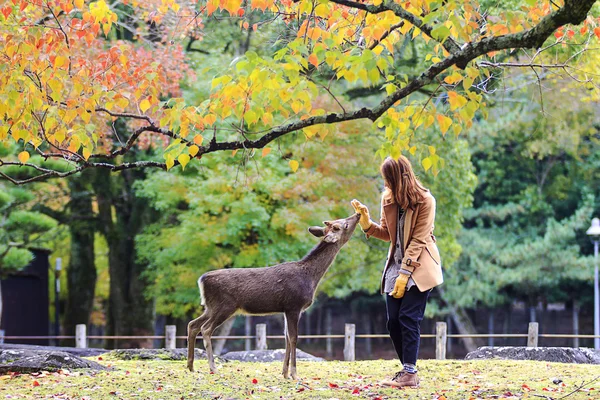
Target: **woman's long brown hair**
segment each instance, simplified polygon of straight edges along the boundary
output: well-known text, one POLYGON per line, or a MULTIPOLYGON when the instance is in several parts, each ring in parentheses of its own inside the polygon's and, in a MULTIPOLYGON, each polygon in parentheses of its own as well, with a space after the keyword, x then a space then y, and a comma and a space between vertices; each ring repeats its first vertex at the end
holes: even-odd
POLYGON ((421 202, 424 194, 427 190, 416 177, 413 170, 410 162, 406 157, 401 155, 397 161, 389 157, 385 159, 380 168, 381 173, 385 181, 386 186, 391 193, 396 203, 404 210, 410 208, 414 210, 417 203, 421 202))

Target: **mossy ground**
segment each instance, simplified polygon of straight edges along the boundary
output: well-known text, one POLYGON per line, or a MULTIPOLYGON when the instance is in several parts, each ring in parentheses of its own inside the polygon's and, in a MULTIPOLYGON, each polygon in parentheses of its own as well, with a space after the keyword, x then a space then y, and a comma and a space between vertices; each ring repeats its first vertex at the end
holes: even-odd
POLYGON ((298 370, 301 377, 300 381, 284 380, 281 375, 281 363, 253 363, 231 362, 218 365, 218 374, 209 374, 206 360, 196 360, 194 373, 187 372, 185 361, 147 361, 139 360, 123 361, 104 357, 94 359, 104 365, 110 365, 115 370, 95 373, 67 371, 37 375, 0 376, 0 399, 37 399, 41 398, 60 399, 309 399, 460 399, 535 398, 558 399, 568 395, 567 399, 600 399, 600 366, 523 361, 499 361, 493 360, 471 361, 446 361, 424 360, 419 362, 421 385, 418 389, 396 389, 380 386, 379 382, 393 374, 399 367, 398 362, 387 360, 348 362, 337 361, 321 362, 298 362, 298 370), (586 383, 582 389, 572 394, 582 383, 586 383))

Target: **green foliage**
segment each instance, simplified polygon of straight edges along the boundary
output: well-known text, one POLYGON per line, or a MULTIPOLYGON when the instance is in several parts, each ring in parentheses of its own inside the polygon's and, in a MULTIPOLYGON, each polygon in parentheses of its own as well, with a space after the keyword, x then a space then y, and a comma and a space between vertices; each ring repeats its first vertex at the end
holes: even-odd
POLYGON ((33 258, 33 254, 26 247, 43 243, 43 234, 52 230, 57 225, 54 220, 38 212, 30 211, 28 205, 35 197, 32 192, 21 188, 7 187, 0 183, 0 278, 4 278, 28 265, 33 258))
MULTIPOLYGON (((377 211, 380 184, 377 160, 371 159, 376 144, 365 123, 350 123, 344 126, 344 133, 327 136, 322 143, 311 141, 295 148, 293 154, 270 154, 264 157, 253 154, 222 155, 205 160, 199 168, 190 165, 183 173, 155 173, 137 187, 138 195, 148 198, 152 205, 162 213, 162 219, 136 238, 139 255, 149 264, 147 275, 152 284, 148 295, 156 300, 156 306, 159 313, 181 317, 198 308, 199 298, 196 281, 201 274, 213 269, 237 267, 263 267, 303 257, 319 240, 308 233, 307 228, 312 225, 321 225, 322 221, 345 217, 353 213, 350 203, 351 198, 361 198, 377 211), (300 160, 304 166, 295 173, 280 160, 280 156, 300 160), (324 143, 330 152, 321 152, 324 143)), ((326 294, 341 298, 356 290, 374 291, 378 289, 380 269, 384 255, 385 243, 369 243, 357 233, 348 245, 341 251, 321 287, 326 294), (370 246, 380 251, 370 253, 370 246)))
MULTIPOLYGON (((516 299, 535 305, 539 301, 567 301, 575 297, 580 298, 582 289, 590 285, 592 277, 592 262, 589 256, 589 242, 584 232, 598 208, 594 199, 599 198, 598 183, 600 164, 597 154, 600 149, 593 109, 576 101, 578 93, 569 93, 571 107, 561 107, 558 102, 565 103, 565 98, 544 97, 544 108, 553 110, 551 114, 540 113, 542 104, 534 102, 508 110, 501 103, 493 112, 495 122, 483 122, 475 126, 468 136, 479 181, 475 196, 474 208, 465 212, 466 223, 458 238, 464 249, 456 268, 446 272, 445 300, 457 306, 472 308, 481 306, 492 307, 509 303, 516 299)), ((518 104, 528 97, 527 93, 516 93, 509 99, 518 104)))

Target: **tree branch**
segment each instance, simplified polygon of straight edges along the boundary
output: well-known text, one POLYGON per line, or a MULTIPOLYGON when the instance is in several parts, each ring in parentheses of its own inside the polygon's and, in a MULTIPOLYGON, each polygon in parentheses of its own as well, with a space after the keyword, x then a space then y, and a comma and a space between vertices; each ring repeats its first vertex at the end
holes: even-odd
MULTIPOLYGON (((477 42, 467 43, 457 51, 453 51, 448 57, 432 65, 404 86, 385 98, 373 108, 363 108, 353 111, 311 117, 272 128, 255 140, 246 139, 242 141, 218 142, 213 138, 208 145, 201 146, 195 158, 199 158, 204 154, 226 150, 262 148, 273 141, 289 133, 320 124, 329 124, 360 119, 375 121, 397 102, 433 82, 438 75, 453 66, 465 66, 471 61, 490 52, 518 48, 540 48, 548 37, 559 27, 569 23, 580 24, 585 18, 596 0, 565 0, 565 6, 544 17, 536 26, 522 32, 485 38, 477 42)), ((166 165, 160 162, 146 161, 118 164, 119 165, 81 160, 74 160, 78 167, 66 172, 53 171, 30 164, 23 164, 16 162, 0 162, 0 168, 4 165, 21 165, 41 171, 41 175, 20 181, 0 172, 0 176, 18 185, 54 177, 65 177, 93 167, 118 171, 127 169, 152 167, 166 169, 166 165)), ((146 132, 153 132, 178 139, 187 146, 191 146, 193 143, 164 128, 159 128, 148 119, 150 125, 140 128, 134 132, 125 145, 107 155, 95 154, 93 158, 113 158, 130 150, 141 133, 146 132)), ((381 6, 391 3, 385 3, 377 7, 348 0, 331 0, 337 3, 357 8, 382 12, 381 6)), ((419 22, 417 17, 409 13, 407 20, 424 31, 431 28, 419 22)), ((112 113, 119 116, 142 119, 147 119, 143 116, 112 113)))
MULTIPOLYGON (((392 1, 386 1, 378 6, 360 3, 352 0, 330 0, 331 2, 349 7, 366 11, 372 14, 376 14, 388 11, 392 11, 397 16, 417 27, 429 37, 439 42, 439 39, 433 37, 431 33, 433 29, 430 25, 426 24, 417 16, 409 12, 398 4, 392 1)), ((441 42, 442 46, 450 53, 454 53, 460 51, 460 47, 453 38, 448 37, 445 41, 441 42)))

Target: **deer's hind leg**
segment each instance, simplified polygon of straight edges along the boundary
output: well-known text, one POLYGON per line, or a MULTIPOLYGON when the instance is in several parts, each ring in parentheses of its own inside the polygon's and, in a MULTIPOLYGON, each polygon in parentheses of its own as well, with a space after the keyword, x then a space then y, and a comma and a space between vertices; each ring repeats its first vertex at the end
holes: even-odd
POLYGON ((286 377, 288 368, 289 367, 292 379, 297 379, 296 364, 296 349, 298 337, 298 327, 300 316, 300 311, 291 311, 285 313, 286 325, 286 356, 284 360, 284 377, 286 377))
POLYGON ((234 314, 236 310, 235 308, 229 308, 221 307, 209 314, 208 318, 201 328, 205 349, 209 363, 210 372, 215 373, 216 369, 212 347, 211 337, 215 329, 216 329, 234 314))
POLYGON ((195 348, 195 344, 196 338, 201 331, 201 327, 206 321, 208 317, 206 309, 203 314, 199 317, 191 321, 188 325, 188 348, 187 367, 192 373, 194 370, 193 363, 194 365, 195 348))

